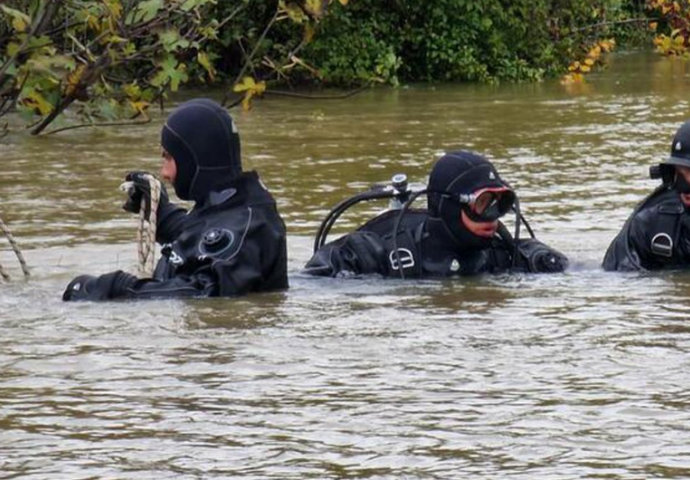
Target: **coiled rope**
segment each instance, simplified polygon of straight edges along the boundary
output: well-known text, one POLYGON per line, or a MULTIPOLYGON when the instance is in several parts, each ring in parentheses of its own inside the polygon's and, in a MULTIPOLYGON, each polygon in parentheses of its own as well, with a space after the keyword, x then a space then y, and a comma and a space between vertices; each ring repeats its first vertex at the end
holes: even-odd
MULTIPOLYGON (((153 275, 154 267, 156 239, 157 219, 157 211, 160 200, 161 185, 160 181, 150 174, 143 177, 148 181, 150 190, 150 198, 142 196, 137 233, 137 248, 139 276, 143 278, 149 278, 153 275), (150 202, 149 215, 148 220, 146 217, 147 203, 150 202)), ((120 187, 121 190, 128 191, 135 188, 133 182, 125 182, 120 187)))
MULTIPOLYGON (((18 245, 15 240, 13 235, 7 226, 0 217, 0 228, 3 232, 11 246, 19 262, 23 272, 25 279, 28 280, 30 276, 28 266, 18 245)), ((11 277, 4 269, 0 264, 0 276, 6 281, 10 281, 11 277)))

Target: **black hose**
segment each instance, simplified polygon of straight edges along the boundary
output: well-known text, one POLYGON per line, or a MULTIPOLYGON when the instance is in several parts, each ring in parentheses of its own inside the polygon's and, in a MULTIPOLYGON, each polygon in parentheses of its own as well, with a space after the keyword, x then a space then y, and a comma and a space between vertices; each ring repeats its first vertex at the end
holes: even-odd
POLYGON ((393 250, 398 267, 401 279, 405 278, 397 241, 398 235, 398 231, 404 215, 409 209, 413 202, 420 196, 429 192, 428 188, 420 191, 412 193, 402 207, 395 221, 393 231, 393 250))
POLYGON ((326 243, 326 239, 332 227, 343 212, 358 203, 364 201, 393 198, 397 192, 381 189, 377 189, 357 194, 337 204, 329 213, 320 226, 317 232, 313 248, 315 253, 326 243))

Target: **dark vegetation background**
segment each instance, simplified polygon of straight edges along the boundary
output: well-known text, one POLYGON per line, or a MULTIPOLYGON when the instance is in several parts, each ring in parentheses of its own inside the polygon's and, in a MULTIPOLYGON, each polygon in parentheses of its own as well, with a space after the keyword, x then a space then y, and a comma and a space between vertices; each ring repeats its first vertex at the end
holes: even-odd
MULTIPOLYGON (((22 126, 37 135, 68 111, 87 125, 118 121, 143 122, 149 106, 164 103, 168 94, 184 85, 211 85, 227 92, 224 101, 229 106, 243 102, 246 109, 257 96, 304 86, 355 88, 378 84, 395 86, 405 82, 501 82, 536 81, 564 74, 602 38, 615 38, 618 49, 652 45, 652 38, 664 37, 675 54, 687 54, 688 1, 642 0, 168 0, 6 0, 0 3, 0 117, 17 111, 24 120, 22 126)), ((583 67, 587 72, 600 60, 597 56, 583 67)))

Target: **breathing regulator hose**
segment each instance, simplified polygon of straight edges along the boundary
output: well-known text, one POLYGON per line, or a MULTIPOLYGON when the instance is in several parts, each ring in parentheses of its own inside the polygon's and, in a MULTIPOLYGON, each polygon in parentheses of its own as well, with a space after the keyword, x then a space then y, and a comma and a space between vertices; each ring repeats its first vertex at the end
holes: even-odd
POLYGON ((357 194, 341 202, 334 207, 321 224, 316 236, 314 244, 314 254, 326 243, 327 237, 332 227, 340 216, 345 211, 358 203, 365 201, 381 199, 389 199, 394 197, 394 193, 385 189, 374 189, 357 194))
MULTIPOLYGON (((14 237, 10 230, 0 217, 0 228, 4 234, 7 239, 19 262, 23 272, 25 280, 28 280, 30 276, 28 266, 18 245, 14 238, 14 237)), ((10 281, 11 279, 10 275, 9 275, 0 264, 0 275, 4 281, 10 281)))
MULTIPOLYGON (((156 240, 157 218, 157 212, 160 200, 161 188, 161 182, 152 175, 145 175, 144 178, 148 181, 150 190, 150 195, 142 195, 137 234, 137 251, 139 276, 143 278, 149 278, 153 275, 154 267, 156 240), (146 213, 149 212, 148 219, 146 213)), ((134 182, 125 182, 120 185, 120 190, 126 192, 131 192, 135 187, 134 182)))

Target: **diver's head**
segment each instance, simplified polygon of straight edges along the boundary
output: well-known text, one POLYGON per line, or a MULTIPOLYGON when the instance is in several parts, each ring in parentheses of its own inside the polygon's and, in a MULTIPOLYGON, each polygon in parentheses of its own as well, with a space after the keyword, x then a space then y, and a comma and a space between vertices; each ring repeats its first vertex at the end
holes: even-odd
POLYGON ((681 196, 681 199, 686 206, 690 207, 690 121, 686 121, 680 127, 675 134, 671 144, 671 155, 649 170, 652 178, 661 178, 664 184, 677 190, 681 196))
POLYGON ((498 227, 498 219, 508 212, 515 202, 515 194, 501 179, 493 165, 484 157, 470 151, 458 151, 445 154, 435 164, 431 172, 428 187, 428 208, 430 216, 441 220, 456 242, 467 248, 487 248, 498 227))
POLYGON ((176 193, 180 199, 202 201, 210 191, 224 189, 224 185, 242 174, 239 134, 233 120, 222 106, 210 99, 195 99, 181 104, 168 118, 162 130, 161 141, 164 152, 174 159, 176 170, 173 183, 176 193))

